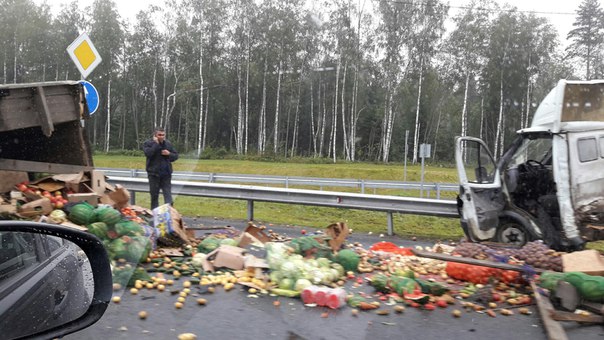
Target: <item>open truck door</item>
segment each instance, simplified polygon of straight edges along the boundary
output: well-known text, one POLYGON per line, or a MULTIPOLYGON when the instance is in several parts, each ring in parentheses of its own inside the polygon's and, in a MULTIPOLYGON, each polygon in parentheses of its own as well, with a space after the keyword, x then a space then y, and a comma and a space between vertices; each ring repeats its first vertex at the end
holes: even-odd
POLYGON ((482 241, 492 239, 495 235, 499 221, 499 215, 505 206, 501 188, 501 181, 496 164, 485 143, 481 139, 470 137, 456 137, 456 163, 458 171, 460 186, 460 192, 458 198, 459 211, 464 232, 472 241, 482 241))

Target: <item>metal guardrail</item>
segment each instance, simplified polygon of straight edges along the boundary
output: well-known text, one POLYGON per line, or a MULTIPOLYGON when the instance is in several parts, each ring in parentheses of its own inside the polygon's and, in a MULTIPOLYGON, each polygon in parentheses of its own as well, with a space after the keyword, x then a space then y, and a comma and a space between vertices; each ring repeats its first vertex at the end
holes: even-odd
MULTIPOLYGON (((172 191, 174 195, 180 195, 243 200, 247 200, 247 216, 250 221, 254 219, 254 201, 265 202, 296 204, 337 208, 369 210, 386 212, 388 216, 388 234, 393 235, 393 222, 392 213, 398 213, 458 218, 457 201, 451 200, 427 199, 380 195, 374 195, 340 192, 255 186, 194 182, 172 180, 172 191)), ((107 181, 113 185, 120 184, 133 193, 132 198, 135 204, 135 192, 149 192, 148 180, 144 178, 115 177, 109 176, 107 181)))
MULTIPOLYGON (((172 176, 173 180, 208 182, 209 183, 247 183, 273 185, 278 185, 288 189, 291 186, 303 186, 318 187, 320 191, 325 187, 341 187, 358 188, 362 194, 366 194, 366 190, 386 189, 426 191, 428 199, 431 195, 431 191, 435 193, 435 198, 440 200, 442 192, 458 192, 460 184, 442 183, 402 182, 398 181, 331 178, 324 178, 285 176, 265 175, 219 173, 191 172, 175 171, 172 176)), ((147 178, 147 174, 145 170, 137 169, 127 169, 97 168, 103 171, 108 176, 139 178, 147 178)))

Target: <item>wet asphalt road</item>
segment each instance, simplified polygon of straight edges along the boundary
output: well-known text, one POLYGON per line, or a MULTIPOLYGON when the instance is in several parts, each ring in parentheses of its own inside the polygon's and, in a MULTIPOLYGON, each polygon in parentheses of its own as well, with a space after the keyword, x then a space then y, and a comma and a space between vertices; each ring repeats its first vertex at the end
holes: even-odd
MULTIPOLYGON (((214 294, 203 294, 194 288, 182 309, 175 309, 174 304, 178 295, 171 295, 168 289, 163 293, 142 289, 138 295, 132 295, 127 291, 121 293, 122 300, 120 304, 111 303, 104 316, 97 323, 86 329, 64 338, 70 339, 175 339, 182 333, 195 333, 199 339, 380 339, 543 339, 547 337, 534 307, 532 316, 516 314, 508 317, 499 315, 495 318, 473 312, 464 312, 458 320, 450 315, 453 307, 431 311, 420 310, 408 307, 404 313, 380 316, 370 312, 360 312, 358 317, 351 316, 351 308, 346 306, 336 311, 321 307, 305 307, 299 299, 265 296, 250 299, 247 292, 238 284, 231 292, 224 292, 220 286, 214 294), (199 296, 208 300, 207 306, 198 306, 195 301, 199 296), (138 311, 148 311, 148 317, 145 321, 138 318, 138 311), (277 308, 273 303, 278 299, 282 303, 277 308), (327 313, 327 317, 322 317, 322 313, 327 313)), ((600 326, 581 326, 575 323, 566 323, 567 334, 570 339, 604 339, 604 328, 600 326)), ((348 240, 361 243, 366 247, 383 239, 404 246, 428 245, 428 242, 413 242, 394 237, 381 238, 375 235, 353 235, 348 240)), ((229 225, 241 230, 247 223, 243 221, 224 221, 209 219, 184 219, 189 227, 229 225)), ((290 228, 270 226, 275 231, 292 236, 300 235, 299 228, 290 228)), ((371 292, 371 287, 364 285, 356 290, 348 287, 348 292, 361 290, 371 292)), ((175 283, 173 289, 182 287, 181 279, 175 283)))

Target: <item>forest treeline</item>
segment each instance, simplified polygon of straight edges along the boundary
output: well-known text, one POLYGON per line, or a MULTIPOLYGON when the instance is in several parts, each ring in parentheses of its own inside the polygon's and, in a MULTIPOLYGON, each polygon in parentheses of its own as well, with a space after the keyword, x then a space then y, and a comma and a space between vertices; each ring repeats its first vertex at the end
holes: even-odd
POLYGON ((181 153, 196 157, 211 149, 239 155, 264 155, 274 157, 312 157, 352 161, 402 161, 407 146, 409 161, 417 162, 420 143, 431 144, 432 161, 452 162, 456 134, 482 137, 496 154, 500 154, 518 129, 529 126, 538 104, 559 79, 591 79, 603 77, 604 15, 598 0, 584 0, 577 6, 573 29, 561 38, 548 20, 536 13, 525 12, 487 0, 477 0, 454 11, 442 0, 260 0, 169 0, 161 8, 152 6, 138 13, 132 22, 121 17, 114 0, 95 0, 90 8, 81 8, 76 0, 62 7, 55 15, 46 2, 39 5, 31 0, 0 0, 0 82, 13 83, 80 79, 80 75, 67 54, 66 47, 81 33, 86 31, 104 60, 87 79, 100 91, 100 108, 86 124, 95 151, 138 150, 156 126, 166 126, 168 137, 181 153))

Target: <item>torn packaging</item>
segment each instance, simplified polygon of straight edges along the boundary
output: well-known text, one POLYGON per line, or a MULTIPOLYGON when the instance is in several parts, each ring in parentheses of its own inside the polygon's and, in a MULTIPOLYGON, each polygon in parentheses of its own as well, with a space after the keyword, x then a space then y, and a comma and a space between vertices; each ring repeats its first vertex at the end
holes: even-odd
POLYGON ((244 268, 245 264, 245 259, 244 254, 246 250, 238 247, 226 245, 221 245, 220 247, 209 253, 204 261, 203 268, 207 271, 212 271, 216 268, 224 267, 235 270, 240 270, 244 268))

